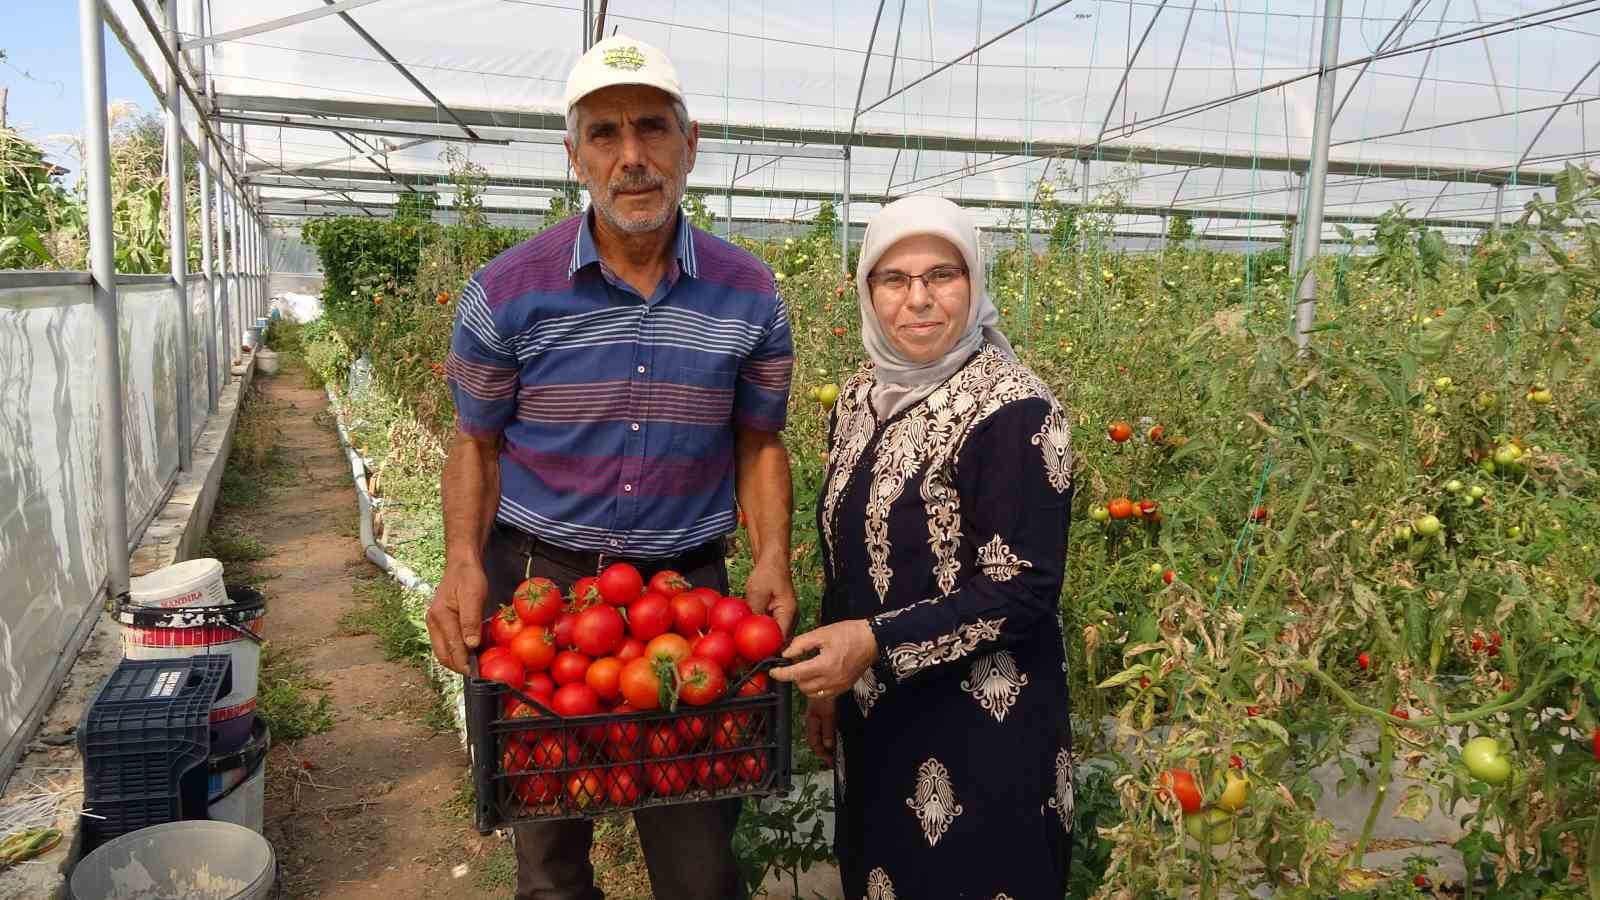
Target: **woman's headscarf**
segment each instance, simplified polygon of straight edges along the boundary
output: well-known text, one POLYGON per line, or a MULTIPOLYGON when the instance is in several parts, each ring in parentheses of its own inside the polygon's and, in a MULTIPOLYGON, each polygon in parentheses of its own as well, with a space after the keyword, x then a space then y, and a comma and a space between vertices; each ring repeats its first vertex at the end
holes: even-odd
POLYGON ((875 368, 875 381, 870 395, 876 415, 883 420, 922 400, 955 373, 987 340, 1009 357, 1016 356, 1007 339, 998 329, 999 313, 986 291, 986 276, 974 223, 960 207, 945 199, 927 194, 898 199, 882 208, 869 222, 857 270, 858 292, 864 347, 875 368), (971 294, 965 332, 942 357, 922 364, 908 360, 894 346, 880 326, 873 306, 867 277, 884 253, 900 240, 915 235, 935 235, 949 242, 959 250, 967 267, 971 294))

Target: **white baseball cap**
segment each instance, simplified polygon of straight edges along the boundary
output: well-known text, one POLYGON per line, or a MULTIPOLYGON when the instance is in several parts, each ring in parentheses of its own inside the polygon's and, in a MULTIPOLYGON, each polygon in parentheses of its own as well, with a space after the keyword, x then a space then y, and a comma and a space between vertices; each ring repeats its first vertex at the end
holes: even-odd
POLYGON ((623 34, 614 34, 596 43, 582 56, 569 75, 565 92, 565 103, 568 110, 589 93, 615 85, 646 85, 666 92, 679 102, 683 101, 677 70, 665 54, 657 48, 623 34))

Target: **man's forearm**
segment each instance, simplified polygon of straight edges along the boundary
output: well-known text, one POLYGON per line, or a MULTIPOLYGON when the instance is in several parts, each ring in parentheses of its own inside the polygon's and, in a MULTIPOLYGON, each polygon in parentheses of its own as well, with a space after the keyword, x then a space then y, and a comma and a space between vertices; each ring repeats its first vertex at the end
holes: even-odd
POLYGON ((790 555, 790 530, 792 526, 792 486, 788 454, 779 434, 758 432, 740 432, 736 441, 736 486, 739 503, 746 514, 754 561, 758 564, 772 558, 787 568, 790 555))
POLYGON ((479 440, 458 433, 452 441, 443 474, 441 492, 445 524, 446 563, 481 564, 481 551, 496 516, 499 497, 499 476, 498 443, 479 440))

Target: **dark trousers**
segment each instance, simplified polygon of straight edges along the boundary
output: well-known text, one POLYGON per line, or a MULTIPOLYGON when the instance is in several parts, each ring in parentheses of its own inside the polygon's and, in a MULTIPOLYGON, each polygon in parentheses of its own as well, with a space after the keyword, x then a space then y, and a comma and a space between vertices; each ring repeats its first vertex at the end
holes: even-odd
MULTIPOLYGON (((635 811, 634 816, 656 900, 745 900, 747 893, 731 845, 743 801, 733 800, 654 807, 635 811)), ((603 900, 603 894, 595 885, 590 856, 594 825, 587 819, 526 824, 512 829, 518 867, 516 900, 603 900)), ((483 555, 491 602, 507 602, 527 572, 552 579, 565 593, 578 578, 595 574, 556 561, 541 553, 539 542, 516 530, 500 524, 492 530, 483 555)), ((712 587, 725 594, 729 586, 725 563, 718 561, 681 574, 695 585, 712 587)), ((646 579, 653 573, 641 565, 646 579)))

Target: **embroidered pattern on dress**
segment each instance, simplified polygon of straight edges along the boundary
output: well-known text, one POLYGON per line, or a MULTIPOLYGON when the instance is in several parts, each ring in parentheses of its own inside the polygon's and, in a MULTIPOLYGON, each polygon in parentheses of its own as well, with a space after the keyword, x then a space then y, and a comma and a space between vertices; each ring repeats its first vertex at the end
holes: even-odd
POLYGON ((1048 800, 1047 805, 1057 811, 1061 818, 1064 830, 1071 832, 1074 809, 1074 795, 1071 754, 1063 748, 1058 750, 1055 762, 1055 795, 1048 800))
POLYGON ((1059 493, 1065 493, 1072 483, 1072 457, 1070 425, 1059 406, 1053 406, 1044 420, 1040 432, 1031 439, 1031 443, 1040 448, 1043 454, 1046 474, 1051 486, 1059 493))
POLYGON ((853 696, 865 719, 870 714, 872 708, 879 697, 885 692, 886 688, 873 670, 869 667, 857 680, 852 687, 853 696))
POLYGON ((884 870, 880 867, 872 870, 868 875, 866 900, 897 900, 892 883, 884 870))
POLYGON ((838 504, 861 457, 870 442, 876 427, 876 423, 868 397, 871 385, 870 366, 847 380, 837 401, 835 432, 830 454, 827 487, 823 497, 823 512, 822 519, 823 535, 832 556, 834 552, 833 518, 838 504))
POLYGON ((926 641, 903 643, 888 650, 888 659, 897 678, 901 680, 927 667, 961 659, 972 652, 980 642, 999 638, 1005 617, 991 620, 980 619, 972 623, 961 625, 952 632, 926 641))
POLYGON ((1030 561, 1018 558, 997 534, 978 551, 978 561, 985 574, 995 582, 1006 582, 1017 576, 1023 568, 1033 567, 1030 561))
POLYGON ((1002 722, 1016 701, 1022 688, 1029 683, 1028 676, 1020 672, 1010 651, 1002 650, 979 658, 974 661, 969 678, 961 682, 961 688, 971 694, 981 707, 992 714, 997 722, 1002 722))
POLYGON ((962 814, 964 808, 955 802, 953 790, 946 767, 935 758, 930 758, 919 766, 915 796, 905 802, 916 813, 930 847, 935 846, 947 831, 955 818, 962 814))

